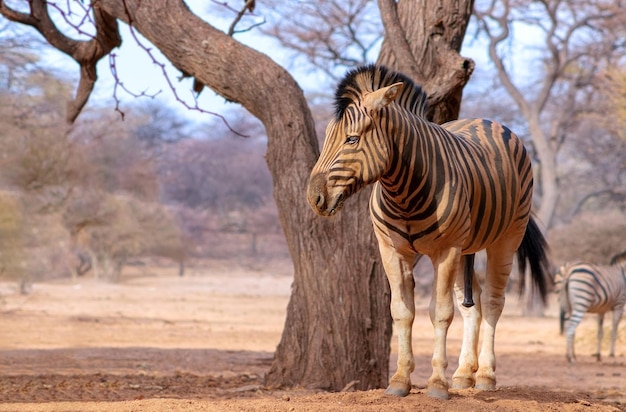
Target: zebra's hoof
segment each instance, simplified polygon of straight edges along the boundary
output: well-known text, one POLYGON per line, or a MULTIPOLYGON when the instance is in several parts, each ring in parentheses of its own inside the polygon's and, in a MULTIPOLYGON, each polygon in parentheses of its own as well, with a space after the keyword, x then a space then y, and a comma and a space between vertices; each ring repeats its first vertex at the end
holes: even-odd
POLYGON ((452 388, 457 389, 463 389, 472 388, 474 385, 474 379, 471 377, 453 377, 452 382, 452 388))
POLYGON ((495 378, 489 377, 477 377, 476 382, 475 388, 479 390, 488 391, 495 390, 496 386, 496 382, 495 378))
POLYGON ((385 391, 385 394, 400 397, 404 397, 408 395, 410 391, 411 387, 411 385, 398 382, 391 382, 385 391))
POLYGON ((429 383, 427 391, 427 395, 430 397, 444 400, 448 400, 449 398, 449 394, 447 386, 446 386, 439 384, 435 384, 429 383))

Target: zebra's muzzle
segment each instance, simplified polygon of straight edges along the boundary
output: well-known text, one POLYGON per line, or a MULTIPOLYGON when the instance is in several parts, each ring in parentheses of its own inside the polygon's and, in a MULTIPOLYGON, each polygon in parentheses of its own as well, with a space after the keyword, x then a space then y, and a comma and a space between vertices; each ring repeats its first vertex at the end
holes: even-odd
POLYGON ((328 191, 326 177, 322 172, 311 177, 308 187, 307 194, 307 201, 316 213, 323 216, 331 216, 340 210, 345 199, 343 193, 331 194, 328 191))
POLYGON ((344 196, 340 193, 338 196, 337 195, 329 208, 328 216, 332 216, 333 215, 340 210, 343 205, 344 196))

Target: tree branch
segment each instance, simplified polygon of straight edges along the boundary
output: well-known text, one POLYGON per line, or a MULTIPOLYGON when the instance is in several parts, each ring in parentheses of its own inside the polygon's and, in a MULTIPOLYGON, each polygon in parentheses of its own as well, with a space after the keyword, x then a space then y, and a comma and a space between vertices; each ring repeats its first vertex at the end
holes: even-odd
POLYGON ((496 68, 500 80, 507 91, 516 102, 520 108, 526 115, 527 118, 530 114, 530 105, 524 96, 514 84, 504 65, 503 60, 497 51, 497 46, 509 36, 509 32, 508 21, 510 9, 508 1, 504 1, 505 9, 500 16, 494 16, 493 7, 485 12, 475 11, 475 15, 482 24, 484 30, 489 40, 489 55, 496 68), (500 30, 500 34, 493 34, 487 22, 488 17, 492 19, 498 24, 500 30))
POLYGON ((245 0, 242 8, 238 13, 235 19, 230 26, 227 34, 232 37, 235 31, 236 26, 242 18, 246 11, 248 10, 252 12, 255 6, 255 0, 245 0))
POLYGON ((20 23, 34 27, 37 23, 35 18, 29 14, 19 12, 10 8, 3 0, 0 0, 0 13, 6 18, 11 21, 15 22, 20 23))
POLYGON ((425 74, 419 68, 419 66, 414 57, 399 19, 397 11, 397 5, 395 0, 378 0, 381 18, 385 31, 386 38, 390 43, 398 65, 397 70, 420 82, 424 82, 425 74))
POLYGON ((97 76, 96 65, 100 59, 110 53, 112 49, 121 45, 121 40, 116 19, 105 13, 100 7, 98 0, 94 1, 92 5, 92 11, 94 15, 96 34, 91 39, 86 41, 74 40, 64 35, 55 25, 48 12, 48 3, 44 0, 33 0, 29 1, 30 13, 20 13, 8 7, 5 2, 0 0, 0 14, 13 21, 25 24, 34 27, 52 46, 66 54, 76 61, 80 66, 80 78, 74 99, 68 102, 67 106, 66 121, 70 124, 74 122, 91 95, 97 76))
POLYGON ((608 195, 610 200, 611 200, 618 204, 622 204, 622 211, 626 206, 626 191, 620 191, 619 189, 609 188, 601 189, 584 195, 580 200, 578 200, 572 209, 569 213, 570 219, 579 213, 586 202, 592 199, 600 197, 604 195, 608 195))

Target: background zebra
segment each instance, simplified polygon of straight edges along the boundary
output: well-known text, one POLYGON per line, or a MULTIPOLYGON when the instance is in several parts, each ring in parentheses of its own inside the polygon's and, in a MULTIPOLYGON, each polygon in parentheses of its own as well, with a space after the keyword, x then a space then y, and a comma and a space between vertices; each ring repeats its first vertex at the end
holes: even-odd
POLYGON ((626 303, 626 251, 611 258, 610 266, 604 266, 583 262, 569 263, 562 266, 556 274, 554 279, 560 303, 560 329, 562 335, 567 320, 566 333, 567 350, 566 354, 568 362, 576 362, 574 347, 575 331, 586 312, 598 314, 597 351, 595 355, 600 362, 601 358, 601 344, 603 336, 603 320, 606 312, 613 311, 611 340, 609 356, 614 357, 619 323, 626 303))
POLYGON ((353 70, 340 82, 335 95, 336 116, 328 124, 322 152, 311 173, 307 196, 309 204, 320 215, 331 216, 339 211, 347 198, 368 184, 373 184, 370 202, 370 213, 391 292, 391 311, 398 337, 398 369, 391 378, 386 393, 405 397, 411 390, 410 375, 414 368, 412 348, 412 325, 415 313, 413 268, 423 254, 429 255, 435 270, 430 316, 435 332, 432 373, 428 381, 428 396, 448 399, 446 340, 448 329, 454 315, 454 289, 464 321, 464 334, 458 369, 453 376, 453 386, 460 388, 494 389, 496 384, 494 346, 495 328, 503 308, 505 289, 516 250, 522 277, 529 262, 534 283, 545 301, 548 266, 545 240, 530 214, 532 199, 532 170, 529 157, 520 139, 506 127, 486 119, 459 120, 440 126, 425 119, 427 95, 407 77, 379 66, 369 65, 353 70), (468 291, 476 305, 463 301, 464 273, 472 274, 473 255, 484 248, 487 254, 486 276, 483 286, 474 278, 468 291), (482 321, 482 344, 479 357, 477 344, 482 321))

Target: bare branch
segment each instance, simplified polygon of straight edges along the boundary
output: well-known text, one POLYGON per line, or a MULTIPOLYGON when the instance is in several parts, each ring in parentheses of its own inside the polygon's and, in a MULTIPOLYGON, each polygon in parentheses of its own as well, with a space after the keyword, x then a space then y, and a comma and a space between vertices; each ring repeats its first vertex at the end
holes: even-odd
POLYGON ((382 37, 381 28, 374 9, 374 4, 369 0, 357 0, 349 2, 318 1, 285 2, 274 0, 267 0, 273 8, 281 14, 281 18, 262 31, 277 39, 284 48, 292 50, 297 58, 306 57, 312 65, 322 70, 332 78, 337 78, 339 68, 342 74, 345 68, 373 61, 371 51, 379 44, 382 37))
POLYGON ((508 38, 510 32, 508 24, 510 8, 507 0, 504 5, 504 10, 500 16, 495 15, 495 6, 493 2, 487 11, 483 12, 476 10, 475 14, 488 37, 489 41, 489 55, 497 70, 498 77, 507 91, 516 102, 520 108, 527 116, 530 112, 530 107, 529 103, 513 82, 505 66, 502 58, 499 54, 497 50, 498 45, 503 41, 508 38), (494 34, 489 25, 489 19, 498 24, 499 33, 494 34))
POLYGON ((37 23, 36 19, 30 14, 22 13, 10 8, 3 0, 0 0, 0 13, 6 18, 11 21, 35 27, 37 23))
MULTIPOLYGON (((96 33, 91 39, 86 41, 74 40, 64 35, 56 26, 50 17, 48 10, 49 3, 44 0, 30 0, 30 14, 18 12, 9 8, 4 1, 0 1, 0 13, 8 19, 34 27, 52 46, 73 58, 81 67, 79 84, 73 101, 68 102, 66 120, 70 124, 74 122, 90 96, 97 78, 96 66, 99 60, 113 49, 121 44, 121 40, 116 19, 108 15, 99 7, 98 2, 94 2, 91 9, 93 13, 96 33)), ((74 25, 80 33, 85 33, 74 25)))
POLYGON ((580 199, 578 200, 568 214, 571 218, 580 213, 586 202, 604 196, 608 196, 609 200, 613 201, 615 204, 620 205, 622 210, 626 209, 626 191, 612 188, 605 188, 607 189, 602 189, 586 194, 580 199))
POLYGON ((234 20, 231 24, 227 33, 228 35, 232 37, 235 31, 236 26, 242 18, 244 14, 248 11, 252 12, 254 8, 255 0, 245 0, 244 4, 242 8, 237 14, 234 20))
POLYGON ((390 43, 398 65, 397 69, 415 79, 423 80, 425 77, 424 73, 419 69, 419 65, 416 61, 407 40, 407 37, 402 28, 397 12, 397 5, 395 0, 378 0, 379 7, 386 37, 390 43))
MULTIPOLYGON (((197 96, 192 94, 194 105, 188 104, 178 93, 167 72, 165 63, 159 61, 155 56, 151 48, 144 44, 143 44, 132 25, 129 25, 130 32, 137 45, 141 47, 148 55, 152 61, 153 64, 159 67, 162 73, 163 77, 166 81, 175 99, 187 109, 198 112, 215 116, 221 119, 231 132, 241 137, 250 137, 239 132, 232 128, 224 116, 220 114, 202 109, 197 102, 197 96)), ((115 85, 114 96, 119 84, 124 90, 128 90, 119 81, 116 70, 114 58, 110 66, 113 74, 116 81, 115 85)), ((123 119, 124 113, 119 108, 119 101, 116 96, 116 111, 118 111, 123 119)), ((142 92, 140 95, 134 95, 137 96, 150 96, 142 92)), ((182 77, 187 77, 185 72, 182 77)), ((194 82, 199 82, 195 79, 194 77, 194 82)), ((197 84, 194 84, 194 88, 196 88, 197 84)), ((199 94, 198 90, 194 91, 199 94)))

